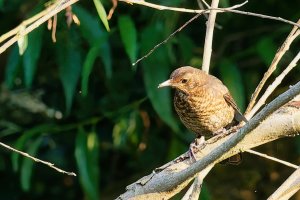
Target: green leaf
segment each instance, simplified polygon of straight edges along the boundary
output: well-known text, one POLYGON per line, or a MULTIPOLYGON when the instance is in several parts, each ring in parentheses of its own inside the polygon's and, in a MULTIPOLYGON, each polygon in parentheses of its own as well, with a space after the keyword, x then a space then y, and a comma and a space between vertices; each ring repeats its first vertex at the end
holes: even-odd
POLYGON ((270 65, 273 59, 276 52, 276 46, 273 41, 270 37, 265 37, 258 41, 257 45, 256 43, 256 48, 259 55, 267 66, 270 65))
POLYGON ((105 10, 101 2, 101 0, 93 0, 99 16, 107 31, 110 31, 109 24, 108 25, 107 15, 105 10))
MULTIPOLYGON (((110 79, 112 76, 112 62, 111 49, 109 44, 106 40, 105 42, 101 43, 100 48, 100 55, 99 55, 104 65, 106 77, 110 79)), ((101 41, 101 38, 100 39, 101 41)))
MULTIPOLYGON (((170 89, 166 88, 161 89, 157 89, 158 85, 162 82, 168 79, 170 74, 170 65, 168 62, 168 58, 166 48, 165 46, 161 46, 151 55, 142 61, 145 87, 148 96, 155 110, 163 121, 167 124, 172 128, 174 132, 178 132, 179 128, 173 114, 172 102, 171 98, 170 89)), ((162 30, 152 26, 148 26, 142 34, 142 43, 141 43, 143 54, 144 54, 154 47, 152 45, 157 43, 157 41, 162 41, 163 35, 162 30)))
MULTIPOLYGON (((20 175, 21 186, 24 191, 28 191, 30 188, 30 183, 32 175, 34 161, 26 157, 24 157, 21 169, 21 177, 20 175)), ((28 149, 27 153, 32 156, 35 157, 37 153, 39 147, 42 141, 42 140, 41 136, 40 138, 36 139, 28 149)))
POLYGON ((90 49, 86 57, 83 66, 82 75, 81 88, 83 97, 84 96, 86 96, 88 92, 88 85, 89 77, 92 71, 94 64, 95 60, 99 55, 102 59, 105 67, 106 75, 109 78, 111 78, 112 74, 112 67, 110 51, 106 51, 107 46, 103 46, 104 41, 108 40, 107 39, 106 35, 105 37, 100 38, 96 44, 90 49), (104 59, 102 56, 102 52, 105 56, 106 55, 104 59))
POLYGON ((120 16, 118 20, 118 28, 119 26, 122 41, 125 47, 126 52, 128 55, 132 63, 135 62, 137 55, 137 37, 135 25, 130 17, 126 15, 127 16, 120 16))
MULTIPOLYGON (((14 146, 15 149, 23 151, 24 147, 28 140, 37 135, 43 133, 48 130, 53 128, 55 126, 52 124, 44 124, 36 126, 35 127, 24 132, 17 140, 14 146)), ((17 171, 19 166, 18 163, 20 156, 20 154, 15 153, 11 155, 12 163, 12 164, 14 171, 17 171)))
MULTIPOLYGON (((183 59, 183 62, 186 63, 191 61, 193 55, 193 51, 191 51, 195 48, 195 44, 190 38, 183 34, 179 34, 178 37, 178 44, 180 51, 180 55, 181 55, 180 59, 183 59)), ((193 64, 192 66, 194 66, 193 64)))
POLYGON ((93 46, 98 38, 108 34, 107 32, 103 30, 102 26, 100 26, 99 21, 97 18, 92 15, 88 11, 81 7, 74 5, 74 9, 72 5, 72 9, 74 12, 78 17, 81 23, 79 27, 78 28, 80 29, 81 33, 85 39, 89 42, 90 46, 93 46))
POLYGON ((212 198, 210 193, 206 185, 204 184, 203 183, 200 195, 200 198, 198 199, 205 200, 211 200, 212 198))
POLYGON ((18 46, 16 45, 14 45, 8 57, 8 59, 5 72, 5 83, 8 88, 12 88, 14 81, 15 77, 20 66, 20 57, 18 51, 18 46))
POLYGON ((88 83, 89 77, 94 65, 94 63, 99 53, 99 47, 95 46, 94 45, 89 51, 87 55, 83 65, 82 76, 81 87, 82 95, 85 96, 87 95, 88 91, 88 83))
POLYGON ((97 136, 95 132, 93 132, 86 134, 82 128, 80 128, 77 135, 76 139, 75 156, 77 164, 79 171, 80 178, 80 182, 86 195, 89 200, 99 200, 99 157, 98 140, 97 136))
POLYGON ((23 58, 24 74, 25 84, 27 88, 30 88, 32 85, 33 79, 36 71, 37 63, 38 60, 40 55, 42 45, 42 41, 43 27, 39 27, 30 33, 28 37, 28 45, 27 50, 24 54, 23 58))
POLYGON ((20 26, 18 39, 17 43, 19 48, 19 54, 22 55, 23 55, 28 45, 28 36, 27 34, 22 36, 21 35, 22 31, 24 31, 26 27, 27 26, 20 26))
POLYGON ((245 93, 242 78, 241 72, 239 71, 237 67, 231 60, 225 59, 221 61, 220 66, 220 72, 221 78, 223 82, 228 88, 230 92, 241 111, 245 110, 245 93))
POLYGON ((81 22, 81 24, 79 27, 83 36, 89 43, 91 47, 92 48, 97 46, 100 48, 99 53, 100 58, 101 58, 105 68, 105 72, 107 77, 110 78, 112 77, 112 61, 110 45, 108 42, 108 33, 103 31, 101 26, 99 25, 99 21, 83 8, 76 6, 74 6, 74 13, 77 15, 81 22))
POLYGON ((70 112, 73 100, 73 97, 75 93, 76 87, 80 77, 81 71, 82 62, 81 57, 80 50, 77 45, 78 41, 77 42, 75 38, 69 36, 70 41, 65 41, 66 44, 58 44, 58 53, 60 74, 60 79, 62 83, 64 91, 65 96, 66 108, 66 113, 69 114, 70 112))

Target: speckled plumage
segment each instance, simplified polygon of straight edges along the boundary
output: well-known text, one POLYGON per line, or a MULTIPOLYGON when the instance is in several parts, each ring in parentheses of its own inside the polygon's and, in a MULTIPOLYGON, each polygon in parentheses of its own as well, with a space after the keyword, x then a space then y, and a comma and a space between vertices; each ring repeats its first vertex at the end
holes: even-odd
POLYGON ((203 71, 192 67, 187 66, 176 69, 171 75, 169 80, 161 84, 159 87, 170 86, 175 88, 174 103, 175 109, 184 125, 198 136, 210 136, 218 130, 231 124, 235 120, 240 121, 244 119, 237 107, 227 88, 220 80, 213 76, 207 74, 203 71))

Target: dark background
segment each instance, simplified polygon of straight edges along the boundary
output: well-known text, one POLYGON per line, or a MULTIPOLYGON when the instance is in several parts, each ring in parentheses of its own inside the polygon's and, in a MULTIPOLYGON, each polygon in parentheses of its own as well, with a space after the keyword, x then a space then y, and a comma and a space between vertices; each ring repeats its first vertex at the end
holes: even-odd
MULTIPOLYGON (((65 11, 59 13, 56 35, 57 42, 53 43, 46 23, 29 34, 27 50, 20 57, 16 43, 0 56, 0 80, 2 85, 0 95, 0 141, 48 161, 68 171, 73 171, 79 176, 75 177, 68 176, 2 148, 0 156, 0 199, 112 199, 124 192, 127 185, 148 174, 156 167, 160 166, 186 151, 194 136, 180 122, 173 108, 172 101, 172 91, 168 89, 157 89, 158 84, 167 79, 170 73, 179 66, 189 65, 201 67, 205 33, 205 18, 201 16, 159 48, 152 54, 134 67, 131 64, 163 40, 193 16, 192 14, 169 11, 159 11, 146 7, 119 2, 112 18, 109 22, 110 29, 108 33, 98 15, 93 1, 81 1, 72 7, 72 11, 80 19, 80 27, 73 23, 68 29, 66 22, 65 11)), ((281 22, 230 13, 219 13, 216 21, 223 29, 215 29, 210 73, 221 79, 228 87, 241 109, 245 109, 256 86, 273 59, 276 51, 281 45, 293 26, 281 22)), ((244 153, 242 165, 217 165, 205 179, 201 199, 266 199, 294 170, 265 159, 244 153)), ((12 29, 24 20, 43 9, 46 1, 28 0, 0 0, 0 35, 12 29)), ((300 15, 300 1, 267 1, 251 1, 239 9, 285 18, 296 22, 300 15)), ((299 165, 299 138, 292 137, 279 140, 259 147, 259 151, 299 165)), ((285 68, 299 49, 299 40, 296 40, 270 79, 269 84, 285 68)), ((300 79, 298 66, 286 78, 270 99, 275 97, 300 79)), ((163 5, 198 9, 197 1, 152 1, 163 5)), ((222 0, 219 7, 226 7, 243 2, 222 0)), ((108 12, 112 5, 111 1, 103 0, 104 9, 108 12)), ((174 198, 180 199, 181 194, 174 198)))

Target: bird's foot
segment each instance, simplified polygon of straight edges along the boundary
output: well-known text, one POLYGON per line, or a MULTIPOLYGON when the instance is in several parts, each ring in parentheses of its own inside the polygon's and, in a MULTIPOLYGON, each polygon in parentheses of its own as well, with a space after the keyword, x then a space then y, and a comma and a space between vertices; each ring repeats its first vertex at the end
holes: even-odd
POLYGON ((200 136, 202 137, 197 137, 194 142, 193 141, 190 145, 189 152, 189 156, 192 163, 197 161, 196 160, 195 153, 196 153, 200 150, 206 145, 204 136, 200 136))
POLYGON ((219 135, 223 135, 226 134, 227 130, 226 129, 222 127, 222 128, 219 129, 213 133, 213 136, 219 135))

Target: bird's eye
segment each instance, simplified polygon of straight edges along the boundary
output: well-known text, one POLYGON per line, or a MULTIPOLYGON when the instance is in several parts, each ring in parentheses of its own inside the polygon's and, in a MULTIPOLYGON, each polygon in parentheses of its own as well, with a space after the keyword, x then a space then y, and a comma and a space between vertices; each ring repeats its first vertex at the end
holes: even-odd
POLYGON ((181 83, 187 83, 188 80, 187 79, 183 79, 182 78, 181 83))

